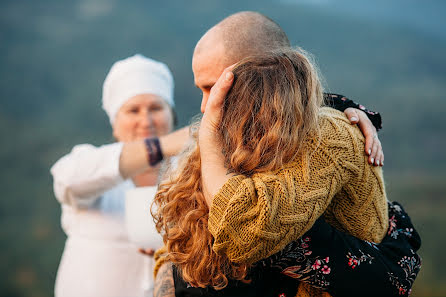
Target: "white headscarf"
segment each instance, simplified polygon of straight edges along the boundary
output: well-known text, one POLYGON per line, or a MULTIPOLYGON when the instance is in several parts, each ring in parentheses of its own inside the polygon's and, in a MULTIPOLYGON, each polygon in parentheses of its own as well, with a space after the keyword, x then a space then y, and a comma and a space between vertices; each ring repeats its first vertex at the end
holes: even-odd
POLYGON ((153 94, 162 97, 172 108, 174 105, 173 94, 174 86, 172 74, 165 64, 146 57, 139 54, 134 55, 134 56, 115 62, 111 68, 104 82, 103 87, 102 106, 109 118, 112 125, 121 106, 129 99, 137 95, 144 94, 153 94))

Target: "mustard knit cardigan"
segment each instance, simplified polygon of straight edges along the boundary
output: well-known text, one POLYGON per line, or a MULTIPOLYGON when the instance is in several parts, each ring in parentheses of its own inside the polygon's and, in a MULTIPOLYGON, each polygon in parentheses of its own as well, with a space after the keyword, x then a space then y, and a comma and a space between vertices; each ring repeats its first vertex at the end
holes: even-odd
MULTIPOLYGON (((350 124, 343 113, 330 108, 322 108, 320 114, 320 142, 315 138, 308 139, 305 143, 301 155, 294 161, 271 173, 254 174, 250 177, 238 175, 226 182, 213 199, 209 217, 209 229, 214 237, 213 251, 226 254, 231 261, 252 263, 268 257, 281 250, 290 242, 296 240, 309 230, 317 218, 324 214, 326 220, 335 227, 364 240, 380 242, 387 231, 388 223, 387 201, 381 168, 369 165, 364 150, 364 137, 358 128, 350 124)), ((297 296, 330 296, 302 282, 297 296)), ((157 268, 163 263, 163 257, 158 257, 157 268)))
MULTIPOLYGON (((315 137, 307 140, 298 158, 280 169, 270 173, 255 174, 250 177, 238 175, 226 182, 213 199, 209 217, 209 229, 214 237, 213 251, 226 254, 231 261, 252 263, 268 257, 280 251, 290 242, 296 240, 311 228, 317 218, 324 214, 326 220, 335 227, 366 241, 381 242, 388 228, 387 200, 382 172, 382 168, 369 165, 364 150, 364 138, 358 127, 350 124, 343 113, 330 108, 322 108, 320 114, 320 142, 315 137)), ((298 296, 322 296, 322 292, 312 288, 307 285, 302 285, 298 296)))

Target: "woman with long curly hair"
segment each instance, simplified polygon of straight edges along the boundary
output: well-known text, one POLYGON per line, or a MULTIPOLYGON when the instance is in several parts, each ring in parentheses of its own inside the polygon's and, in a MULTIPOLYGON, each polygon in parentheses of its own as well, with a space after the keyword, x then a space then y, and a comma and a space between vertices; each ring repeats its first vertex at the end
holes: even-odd
MULTIPOLYGON (((249 281, 249 269, 253 263, 277 253, 307 232, 322 214, 331 225, 364 240, 380 243, 388 228, 387 201, 381 168, 370 166, 362 149, 364 139, 359 129, 351 125, 340 112, 323 107, 322 88, 316 69, 302 50, 284 50, 266 55, 249 57, 236 64, 228 78, 234 80, 232 87, 224 100, 221 110, 219 102, 205 102, 205 112, 198 131, 194 133, 196 141, 184 154, 178 166, 160 186, 154 202, 156 207, 154 215, 158 230, 162 234, 167 251, 163 259, 172 262, 184 280, 194 287, 213 287, 218 290, 226 287, 229 279, 249 281)), ((305 291, 320 293, 317 288, 307 287, 305 291)))

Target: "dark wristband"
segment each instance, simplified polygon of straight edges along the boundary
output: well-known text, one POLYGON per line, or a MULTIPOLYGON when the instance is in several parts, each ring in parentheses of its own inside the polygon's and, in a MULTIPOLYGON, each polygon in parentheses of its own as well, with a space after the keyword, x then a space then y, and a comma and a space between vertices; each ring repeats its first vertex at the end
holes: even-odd
POLYGON ((163 160, 163 156, 159 140, 156 136, 151 138, 145 138, 144 140, 148 156, 148 162, 150 166, 154 166, 156 165, 163 160))

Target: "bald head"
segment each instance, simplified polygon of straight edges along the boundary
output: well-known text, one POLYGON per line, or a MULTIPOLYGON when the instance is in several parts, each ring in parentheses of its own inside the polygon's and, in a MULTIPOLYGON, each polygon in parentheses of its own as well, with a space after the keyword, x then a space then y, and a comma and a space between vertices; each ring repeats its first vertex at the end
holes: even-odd
POLYGON ((289 41, 285 33, 276 22, 259 13, 248 11, 244 11, 229 16, 207 31, 199 41, 195 47, 192 64, 196 86, 202 90, 203 94, 203 99, 202 106, 206 102, 209 91, 225 68, 249 56, 270 52, 285 47, 290 47, 289 41))
POLYGON ((207 32, 198 43, 196 48, 196 52, 204 50, 209 50, 209 46, 223 46, 225 55, 224 59, 230 60, 231 64, 236 62, 248 56, 272 51, 276 49, 290 46, 290 43, 285 33, 278 24, 269 18, 257 12, 243 11, 229 16, 213 27, 207 32))

